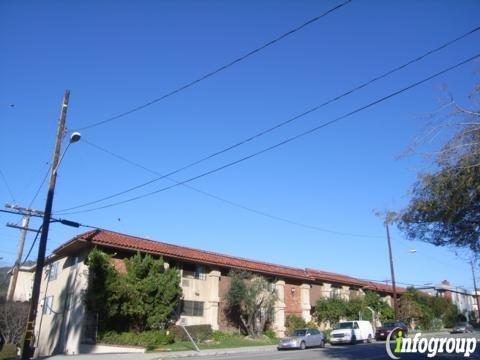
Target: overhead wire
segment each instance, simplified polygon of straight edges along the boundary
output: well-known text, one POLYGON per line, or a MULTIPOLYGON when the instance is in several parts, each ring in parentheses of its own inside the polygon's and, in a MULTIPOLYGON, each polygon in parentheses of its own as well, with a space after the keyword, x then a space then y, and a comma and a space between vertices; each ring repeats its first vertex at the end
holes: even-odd
POLYGON ((340 4, 307 21, 260 46, 237 58, 202 76, 179 87, 161 96, 127 111, 121 113, 101 121, 95 122, 91 124, 78 128, 77 131, 82 131, 103 125, 126 116, 143 109, 168 98, 201 82, 211 77, 256 54, 295 33, 301 30, 315 22, 349 4, 353 0, 347 0, 340 4))
MULTIPOLYGON (((144 186, 154 181, 149 181, 140 186, 137 186, 121 192, 93 201, 61 210, 56 213, 69 214, 75 214, 95 211, 123 204, 141 199, 153 195, 207 176, 238 164, 267 152, 289 143, 349 117, 401 94, 437 77, 475 60, 480 57, 479 53, 454 65, 448 67, 438 72, 391 93, 345 114, 291 137, 273 145, 251 154, 225 164, 221 166, 192 177, 175 184, 153 191, 123 200, 97 207, 73 212, 69 211, 104 201, 131 191, 144 186)), ((163 177, 172 175, 171 172, 163 177)))
MULTIPOLYGON (((367 81, 345 92, 307 110, 274 126, 264 130, 256 134, 218 151, 199 159, 159 177, 138 185, 129 188, 125 190, 97 200, 92 202, 83 204, 83 206, 87 206, 119 196, 146 186, 199 164, 236 148, 262 136, 290 123, 306 116, 363 88, 398 71, 431 55, 480 30, 480 25, 469 31, 445 43, 440 46, 430 50, 419 56, 405 63, 390 70, 367 81)), ((61 211, 71 210, 75 208, 61 209, 61 211)))
MULTIPOLYGON (((183 186, 198 193, 238 208, 269 218, 287 223, 304 228, 321 232, 337 235, 366 238, 383 238, 383 236, 344 232, 324 228, 299 222, 275 215, 246 206, 211 193, 197 188, 187 184, 180 184, 183 186)), ((81 141, 86 144, 96 149, 138 168, 155 175, 162 175, 158 172, 128 159, 111 151, 89 141, 83 138, 81 141)), ((166 177, 166 179, 179 185, 180 182, 170 177, 166 177)))
POLYGON ((1 169, 0 170, 0 176, 1 176, 4 183, 9 194, 11 198, 14 203, 16 202, 15 197, 13 194, 12 190, 6 178, 6 177, 1 169))

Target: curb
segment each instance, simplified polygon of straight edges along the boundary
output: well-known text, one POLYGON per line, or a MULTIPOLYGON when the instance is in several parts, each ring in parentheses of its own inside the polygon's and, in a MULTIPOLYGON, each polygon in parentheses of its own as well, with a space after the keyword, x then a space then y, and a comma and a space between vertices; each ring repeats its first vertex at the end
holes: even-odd
POLYGON ((213 350, 205 350, 198 352, 193 351, 183 352, 179 352, 175 353, 173 352, 160 355, 157 357, 151 359, 153 360, 157 360, 177 358, 198 357, 213 356, 217 356, 233 354, 255 353, 272 352, 277 349, 277 345, 267 345, 263 347, 250 348, 246 347, 240 348, 232 348, 213 350))

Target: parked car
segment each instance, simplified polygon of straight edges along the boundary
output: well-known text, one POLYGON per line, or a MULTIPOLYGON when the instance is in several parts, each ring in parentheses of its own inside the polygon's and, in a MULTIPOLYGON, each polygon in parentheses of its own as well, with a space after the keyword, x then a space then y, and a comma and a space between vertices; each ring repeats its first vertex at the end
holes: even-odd
POLYGON ((281 339, 278 345, 278 350, 289 349, 297 348, 303 350, 308 347, 325 347, 325 336, 323 332, 316 329, 306 328, 304 329, 299 329, 294 331, 292 335, 281 339))
POLYGON ((349 343, 354 344, 360 341, 371 343, 373 340, 374 334, 372 326, 369 321, 361 320, 357 320, 353 321, 342 321, 336 324, 330 335, 330 344, 349 343))
POLYGON ((460 333, 464 333, 473 332, 473 326, 470 324, 466 322, 460 322, 456 324, 455 325, 451 332, 451 334, 460 333))
POLYGON ((376 341, 377 340, 386 340, 386 339, 391 332, 395 329, 394 333, 392 334, 391 339, 396 339, 397 336, 399 331, 402 331, 404 336, 408 334, 408 326, 404 323, 400 321, 396 322, 393 321, 389 322, 385 322, 381 327, 377 328, 375 336, 376 341))

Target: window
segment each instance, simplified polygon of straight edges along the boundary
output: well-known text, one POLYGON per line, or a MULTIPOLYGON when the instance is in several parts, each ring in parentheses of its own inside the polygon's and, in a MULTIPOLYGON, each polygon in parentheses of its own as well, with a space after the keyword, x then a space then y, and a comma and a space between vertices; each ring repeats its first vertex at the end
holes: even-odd
POLYGON ((43 314, 48 315, 52 314, 53 298, 53 296, 46 296, 44 300, 42 312, 43 314))
POLYGON ((191 316, 199 316, 199 317, 203 316, 204 306, 204 302, 196 301, 191 301, 183 300, 182 303, 182 309, 181 313, 182 315, 191 316))
POLYGON ((206 271, 204 266, 197 265, 195 271, 195 279, 204 280, 206 280, 206 271))
POLYGON ((186 263, 183 267, 183 277, 192 278, 202 280, 206 280, 206 270, 204 266, 200 265, 193 266, 191 265, 186 265, 186 263))
POLYGON ((70 263, 72 268, 76 268, 78 266, 79 260, 80 262, 79 256, 72 256, 70 259, 70 263))
POLYGON ((332 286, 330 296, 332 298, 340 299, 341 297, 341 289, 339 288, 333 288, 332 286))
POLYGON ((48 271, 48 280, 51 281, 56 280, 56 279, 58 275, 58 262, 55 262, 51 264, 48 271))

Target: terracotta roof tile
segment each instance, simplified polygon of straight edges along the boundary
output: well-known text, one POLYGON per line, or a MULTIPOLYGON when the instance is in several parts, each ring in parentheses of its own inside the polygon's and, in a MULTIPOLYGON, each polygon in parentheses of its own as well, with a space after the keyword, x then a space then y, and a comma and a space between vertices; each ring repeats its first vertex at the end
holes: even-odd
POLYGON ((307 268, 306 271, 309 276, 317 280, 321 280, 342 283, 342 284, 357 285, 362 287, 366 284, 364 281, 353 277, 348 276, 330 272, 323 271, 312 269, 307 268))
POLYGON ((126 249, 136 251, 136 250, 154 254, 158 254, 174 258, 188 260, 213 265, 244 269, 263 273, 267 274, 283 276, 300 279, 309 279, 304 269, 290 267, 252 260, 206 251, 160 242, 104 230, 95 230, 77 236, 59 249, 65 247, 70 243, 77 241, 87 241, 93 244, 109 247, 126 249))
MULTIPOLYGON (((119 249, 135 251, 139 251, 166 256, 173 258, 219 266, 243 269, 256 272, 277 276, 281 276, 310 281, 321 281, 336 282, 341 284, 357 286, 364 288, 388 293, 392 293, 392 287, 388 285, 364 280, 345 275, 313 269, 303 269, 290 267, 221 254, 219 253, 201 250, 155 241, 105 230, 94 230, 78 235, 55 250, 54 253, 60 252, 70 245, 80 242, 88 242, 96 245, 119 249)), ((399 294, 404 293, 407 289, 396 287, 399 294)))

